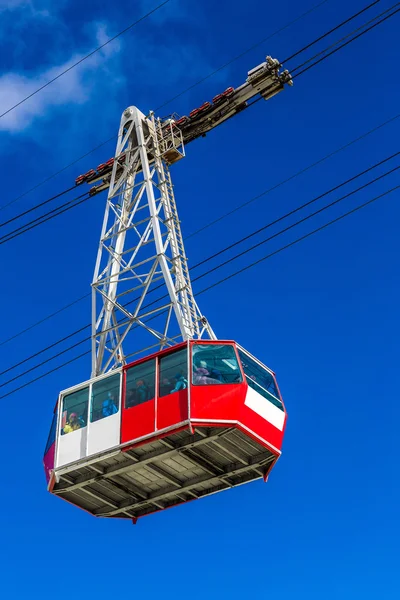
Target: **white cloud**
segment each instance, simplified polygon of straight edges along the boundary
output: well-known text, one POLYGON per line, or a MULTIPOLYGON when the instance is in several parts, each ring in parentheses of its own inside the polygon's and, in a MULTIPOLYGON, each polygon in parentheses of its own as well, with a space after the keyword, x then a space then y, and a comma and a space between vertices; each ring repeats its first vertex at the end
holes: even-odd
MULTIPOLYGON (((156 23, 156 27, 141 28, 113 41, 0 119, 0 132, 23 135, 33 138, 42 145, 51 145, 51 138, 58 135, 59 126, 68 134, 85 140, 88 134, 92 136, 103 131, 108 135, 108 126, 116 127, 119 113, 129 104, 137 104, 145 111, 158 105, 213 70, 202 49, 189 41, 182 47, 178 40, 165 34, 166 27, 156 23), (159 36, 158 31, 161 26, 163 36, 159 36)), ((0 75, 0 114, 17 104, 85 56, 84 51, 58 63, 35 71, 11 70, 0 75)), ((109 23, 100 21, 82 24, 85 38, 94 40, 87 52, 106 42, 114 34, 108 31, 109 23)), ((171 7, 167 18, 172 21, 180 19, 184 13, 180 0, 173 0, 164 8, 171 7)), ((67 32, 57 27, 57 35, 61 44, 67 32)), ((216 76, 215 86, 228 75, 224 71, 216 76)), ((151 7, 151 0, 141 0, 142 9, 151 7)), ((12 0, 17 5, 27 4, 32 0, 12 0)), ((41 0, 44 7, 50 0, 41 0)), ((0 6, 10 0, 0 0, 0 6)), ((114 24, 113 28, 120 29, 121 25, 114 24)), ((183 104, 191 103, 189 97, 183 104)), ((170 108, 175 109, 176 102, 170 108)), ((36 7, 39 0, 35 0, 36 7)))
MULTIPOLYGON (((96 82, 106 73, 108 78, 113 76, 109 69, 108 62, 120 51, 120 43, 117 41, 110 44, 68 72, 0 119, 0 130, 16 133, 23 130, 32 125, 36 118, 41 117, 47 113, 50 109, 62 106, 81 105, 90 100, 96 82)), ((6 73, 0 77, 0 114, 21 101, 84 57, 83 54, 73 56, 66 62, 50 68, 43 72, 27 75, 22 73, 12 72, 6 73)), ((107 29, 105 23, 96 23, 95 29, 96 46, 103 43, 110 37, 107 33, 107 29)), ((117 85, 123 83, 122 73, 115 72, 115 81, 117 85)))
POLYGON ((29 13, 29 17, 33 17, 44 18, 50 17, 50 12, 44 7, 40 7, 38 3, 34 4, 33 0, 0 0, 0 12, 9 12, 16 11, 20 9, 24 9, 25 17, 27 16, 27 12, 29 13))
MULTIPOLYGON (((110 39, 110 35, 107 31, 107 25, 104 23, 98 22, 91 25, 95 28, 95 32, 97 44, 98 48, 99 47, 106 43, 110 39)), ((106 57, 111 56, 119 52, 121 48, 121 43, 119 37, 117 39, 106 45, 101 51, 106 57)))

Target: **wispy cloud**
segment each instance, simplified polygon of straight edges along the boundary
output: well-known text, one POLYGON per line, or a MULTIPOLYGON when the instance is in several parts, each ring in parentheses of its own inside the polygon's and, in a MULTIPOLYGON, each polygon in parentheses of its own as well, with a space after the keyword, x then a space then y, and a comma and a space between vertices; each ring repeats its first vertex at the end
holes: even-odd
MULTIPOLYGON (((108 64, 120 50, 120 42, 116 41, 71 70, 40 92, 0 119, 0 130, 12 132, 19 132, 27 128, 39 117, 43 116, 45 112, 52 108, 64 106, 81 105, 90 100, 96 82, 106 73, 109 79, 111 75, 108 64)), ((75 54, 65 62, 42 71, 27 74, 15 72, 8 72, 0 77, 0 113, 4 112, 31 94, 36 90, 83 58, 84 54, 75 54)), ((95 23, 95 45, 103 43, 110 37, 105 23, 95 23)), ((122 84, 121 73, 115 73, 115 83, 122 84)))
MULTIPOLYGON (((190 16, 181 28, 182 13, 176 14, 175 8, 180 5, 180 0, 171 0, 168 21, 147 21, 113 42, 0 119, 0 139, 2 143, 2 173, 13 172, 16 155, 23 158, 25 179, 21 184, 20 193, 100 145, 99 149, 61 175, 57 181, 74 181, 76 176, 109 158, 115 150, 115 140, 122 111, 129 105, 136 105, 145 113, 160 106, 215 69, 218 58, 208 52, 203 40, 204 15, 190 16)), ((73 1, 77 7, 80 0, 61 0, 50 19, 25 20, 24 30, 7 27, 7 40, 2 39, 9 65, 0 76, 0 114, 30 94, 127 26, 126 14, 117 6, 113 21, 109 23, 107 7, 97 12, 97 21, 87 22, 87 16, 79 12, 79 20, 70 22, 59 7, 73 1), (12 50, 20 44, 18 51, 12 50)), ((184 114, 225 87, 223 80, 230 74, 225 71, 205 84, 159 110, 160 116, 175 111, 184 114)), ((136 5, 130 20, 146 11, 136 5)), ((6 17, 8 23, 15 23, 10 14, 6 17)), ((23 21, 22 10, 16 13, 23 21)))
POLYGON ((46 5, 50 4, 47 2, 41 2, 40 0, 34 4, 33 0, 0 0, 0 13, 7 12, 14 12, 23 9, 25 13, 24 16, 26 18, 29 12, 29 17, 46 18, 52 16, 46 5))
MULTIPOLYGON (((86 150, 117 130, 120 112, 128 105, 135 104, 145 112, 158 106, 211 71, 215 66, 204 53, 204 45, 199 43, 199 35, 190 36, 192 31, 198 34, 202 23, 201 14, 195 20, 192 13, 185 21, 185 44, 181 39, 179 24, 186 13, 186 5, 179 0, 172 0, 161 20, 149 22, 111 43, 0 119, 0 131, 5 135, 29 138, 47 154, 57 139, 58 160, 70 161, 71 152, 79 148, 86 150), (60 147, 60 126, 64 133, 60 147), (166 26, 167 20, 172 26, 166 26)), ((61 16, 53 13, 53 18, 60 18, 57 27, 53 28, 48 20, 43 30, 55 32, 40 56, 40 39, 34 58, 42 59, 42 67, 36 60, 10 68, 0 76, 0 113, 4 112, 79 60, 92 50, 106 41, 127 24, 117 13, 112 26, 100 13, 98 22, 88 22, 82 18, 71 30, 61 16), (80 50, 65 58, 65 48, 72 48, 80 39, 80 50)), ((134 12, 140 15, 154 6, 154 0, 141 0, 134 12)), ((185 111, 193 102, 189 98, 181 103, 185 111)), ((20 7, 31 0, 14 0, 20 7)), ((175 102, 170 108, 179 111, 179 105, 175 102)), ((45 6, 50 0, 42 0, 41 8, 45 6)), ((15 34, 15 42, 22 36, 15 34)), ((25 50, 29 55, 29 44, 25 50)))

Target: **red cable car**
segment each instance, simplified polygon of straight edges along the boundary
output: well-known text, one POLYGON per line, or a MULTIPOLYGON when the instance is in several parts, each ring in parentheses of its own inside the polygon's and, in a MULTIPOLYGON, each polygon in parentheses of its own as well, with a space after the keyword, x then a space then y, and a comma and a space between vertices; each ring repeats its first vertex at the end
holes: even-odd
POLYGON ((229 341, 190 340, 132 363, 62 392, 57 402, 44 458, 44 466, 50 492, 98 517, 116 517, 136 521, 139 517, 240 485, 261 478, 266 479, 280 455, 286 420, 286 413, 274 373, 235 342, 229 341))

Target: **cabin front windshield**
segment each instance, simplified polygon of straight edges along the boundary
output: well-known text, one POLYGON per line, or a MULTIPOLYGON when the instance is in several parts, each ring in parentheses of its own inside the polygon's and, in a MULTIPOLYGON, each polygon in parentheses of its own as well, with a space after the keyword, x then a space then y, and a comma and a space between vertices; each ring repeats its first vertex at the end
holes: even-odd
POLYGON ((193 372, 192 378, 193 385, 215 385, 240 383, 242 378, 234 347, 232 345, 216 344, 197 344, 193 346, 192 352, 193 372))
POLYGON ((273 375, 268 370, 253 359, 246 353, 239 349, 238 350, 248 385, 278 407, 283 410, 283 406, 280 397, 273 375))

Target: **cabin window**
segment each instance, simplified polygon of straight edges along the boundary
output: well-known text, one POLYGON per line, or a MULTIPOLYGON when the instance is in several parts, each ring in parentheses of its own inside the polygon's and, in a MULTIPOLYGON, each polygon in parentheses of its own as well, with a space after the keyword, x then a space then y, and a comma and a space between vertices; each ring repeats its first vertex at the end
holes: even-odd
POLYGON ((234 347, 230 345, 214 344, 197 344, 192 346, 193 364, 193 385, 216 385, 241 383, 242 377, 239 366, 234 347))
POLYGON ((147 401, 154 399, 155 395, 155 360, 151 360, 132 367, 126 371, 126 390, 125 407, 130 408, 141 404, 147 401))
POLYGON ((44 454, 46 455, 47 453, 55 442, 57 423, 57 411, 53 414, 53 418, 45 450, 44 454))
POLYGON ((116 374, 96 382, 92 385, 91 408, 91 423, 100 420, 117 413, 119 409, 120 383, 120 374, 116 374))
POLYGON ((88 404, 89 394, 89 387, 84 388, 64 396, 62 408, 61 429, 61 433, 64 434, 70 433, 81 428, 86 427, 87 423, 88 404))
POLYGON ((278 407, 283 411, 283 405, 280 399, 278 390, 272 373, 253 359, 246 353, 239 349, 238 350, 239 356, 241 360, 244 372, 249 386, 251 387, 265 398, 278 407))
POLYGON ((185 348, 169 355, 165 356, 160 359, 159 376, 159 396, 162 397, 187 388, 188 383, 187 378, 187 349, 185 348))

